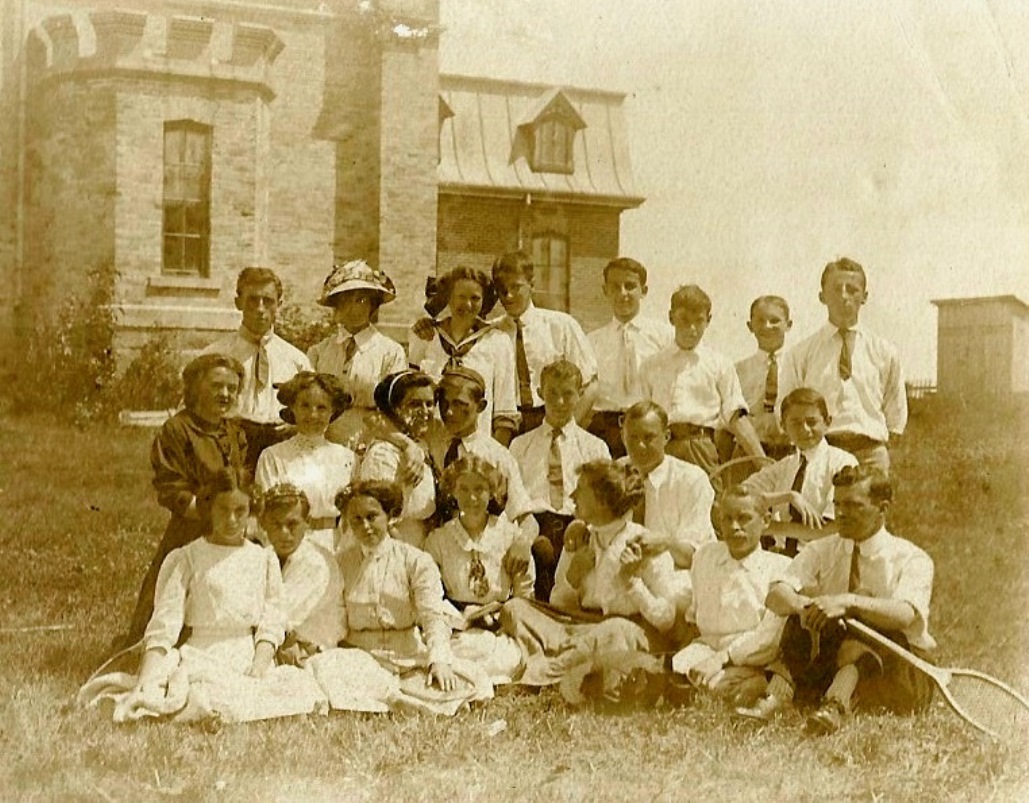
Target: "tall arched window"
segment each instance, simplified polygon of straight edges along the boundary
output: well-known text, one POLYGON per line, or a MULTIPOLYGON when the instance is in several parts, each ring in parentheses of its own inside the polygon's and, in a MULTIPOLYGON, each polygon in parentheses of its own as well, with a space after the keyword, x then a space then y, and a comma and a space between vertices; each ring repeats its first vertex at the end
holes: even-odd
POLYGON ((190 120, 166 121, 164 128, 163 229, 162 273, 169 274, 209 276, 210 241, 211 148, 212 127, 190 120))

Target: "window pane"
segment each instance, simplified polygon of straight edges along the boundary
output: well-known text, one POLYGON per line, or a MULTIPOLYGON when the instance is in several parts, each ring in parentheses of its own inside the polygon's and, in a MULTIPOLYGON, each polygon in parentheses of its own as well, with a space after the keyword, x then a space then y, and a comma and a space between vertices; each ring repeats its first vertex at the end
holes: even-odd
POLYGON ((163 261, 164 271, 175 273, 182 272, 182 255, 181 240, 178 236, 164 236, 163 261))
POLYGON ((183 206, 176 204, 167 204, 164 209, 164 234, 182 234, 185 230, 185 211, 183 206))
POLYGON ((185 271, 198 274, 203 272, 204 264, 203 266, 202 252, 203 242, 201 238, 189 237, 183 239, 184 253, 183 263, 185 271))
POLYGON ((183 231, 191 235, 200 236, 206 234, 208 226, 207 221, 207 211, 205 206, 201 204, 189 204, 184 206, 185 220, 183 231))
POLYGON ((164 158, 165 164, 181 162, 184 145, 185 135, 183 131, 170 128, 166 128, 164 140, 164 158))

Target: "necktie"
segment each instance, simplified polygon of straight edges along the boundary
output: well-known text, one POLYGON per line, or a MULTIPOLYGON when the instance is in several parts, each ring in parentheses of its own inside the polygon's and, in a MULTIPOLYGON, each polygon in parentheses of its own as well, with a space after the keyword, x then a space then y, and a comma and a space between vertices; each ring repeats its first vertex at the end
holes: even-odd
POLYGON ((765 412, 774 412, 778 394, 778 371, 777 360, 775 352, 771 352, 768 356, 768 365, 765 382, 763 403, 765 412))
MULTIPOLYGON (((803 486, 808 461, 804 454, 800 452, 799 456, 800 460, 798 469, 794 478, 791 488, 792 491, 800 493, 803 486)), ((790 506, 790 520, 794 522, 802 522, 803 518, 797 509, 790 506)))
POLYGON ((357 351, 357 347, 356 338, 352 336, 348 337, 348 338, 344 353, 344 372, 348 371, 351 363, 357 351))
POLYGON ((638 369, 635 353, 630 338, 628 325, 622 325, 621 352, 622 377, 623 392, 626 397, 634 397, 638 383, 638 369))
POLYGON ((852 592, 860 589, 860 550, 858 542, 853 542, 853 547, 850 566, 848 584, 848 590, 852 592))
POLYGON ((258 392, 269 386, 270 375, 270 368, 268 354, 266 346, 263 342, 257 344, 257 351, 254 364, 255 387, 258 392))
POLYGON ((445 469, 447 467, 452 463, 457 460, 460 455, 459 451, 461 443, 461 438, 457 437, 452 438, 445 454, 443 465, 445 469))
POLYGON ((533 402, 531 383, 531 378, 525 348, 523 331, 524 325, 520 318, 513 318, 516 329, 515 343, 516 363, 519 393, 519 406, 524 407, 533 407, 533 402))
POLYGON ((564 482, 560 440, 562 433, 561 429, 553 429, 548 459, 548 478, 550 502, 554 512, 560 513, 564 506, 564 482))
POLYGON ((475 329, 471 332, 458 344, 449 337, 443 329, 439 329, 439 340, 441 348, 448 357, 448 366, 460 366, 464 358, 482 337, 492 329, 489 325, 481 325, 477 323, 475 329))
POLYGON ((473 549, 469 563, 469 585, 473 595, 481 599, 489 594, 490 588, 490 584, 486 574, 486 571, 479 552, 473 549))
POLYGON ((842 342, 839 360, 839 375, 842 380, 848 380, 852 374, 851 354, 852 348, 852 332, 842 327, 839 331, 842 342))

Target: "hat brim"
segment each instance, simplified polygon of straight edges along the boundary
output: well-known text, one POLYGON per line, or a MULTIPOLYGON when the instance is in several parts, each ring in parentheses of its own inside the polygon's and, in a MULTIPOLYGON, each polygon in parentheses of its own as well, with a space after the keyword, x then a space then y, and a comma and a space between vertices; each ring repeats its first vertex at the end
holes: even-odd
POLYGON ((335 288, 321 298, 319 303, 324 306, 334 306, 333 301, 335 297, 344 293, 356 290, 370 290, 378 293, 382 298, 382 303, 388 303, 392 301, 396 298, 396 293, 386 289, 381 285, 361 280, 350 280, 335 288))

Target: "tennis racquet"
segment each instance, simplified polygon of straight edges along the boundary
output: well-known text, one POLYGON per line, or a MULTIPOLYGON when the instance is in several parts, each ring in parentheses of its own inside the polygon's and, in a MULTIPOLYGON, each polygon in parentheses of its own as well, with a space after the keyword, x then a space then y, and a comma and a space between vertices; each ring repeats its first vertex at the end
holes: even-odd
POLYGON ((855 619, 844 619, 847 628, 897 656, 930 677, 940 690, 949 707, 964 720, 979 730, 999 740, 1012 744, 1024 744, 1029 732, 1029 701, 1005 683, 984 673, 970 669, 938 667, 915 655, 872 628, 855 619))

